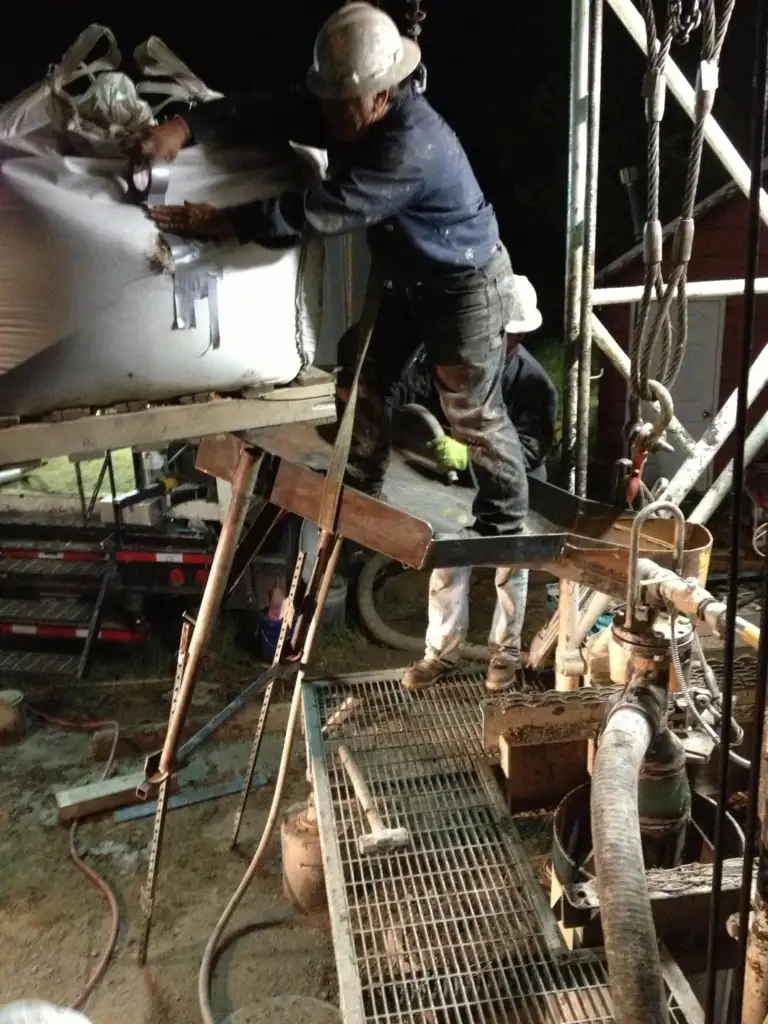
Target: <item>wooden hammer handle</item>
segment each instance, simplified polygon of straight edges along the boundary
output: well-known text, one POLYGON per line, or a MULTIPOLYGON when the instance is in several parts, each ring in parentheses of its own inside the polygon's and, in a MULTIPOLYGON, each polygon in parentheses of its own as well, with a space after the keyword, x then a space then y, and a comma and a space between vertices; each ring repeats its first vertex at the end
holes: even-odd
POLYGON ((371 831, 375 833, 384 830, 384 824, 374 805, 372 797, 357 765, 345 745, 340 745, 338 749, 338 755, 360 805, 368 821, 371 831))

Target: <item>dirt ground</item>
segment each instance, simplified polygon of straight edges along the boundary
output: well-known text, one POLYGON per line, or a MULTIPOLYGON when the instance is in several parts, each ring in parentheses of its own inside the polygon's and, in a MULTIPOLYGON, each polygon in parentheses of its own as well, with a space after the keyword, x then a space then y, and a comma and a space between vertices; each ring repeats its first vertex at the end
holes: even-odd
MULTIPOLYGON (((83 1010, 94 1024, 186 1024, 198 1020, 197 975, 206 941, 246 868, 264 826, 272 792, 271 783, 251 796, 237 853, 227 850, 237 798, 233 796, 169 812, 160 871, 156 910, 147 968, 136 965, 136 948, 140 925, 139 894, 146 872, 153 817, 117 824, 110 815, 82 822, 77 833, 78 850, 115 890, 121 918, 117 949, 108 970, 83 1010)), ((0 1004, 34 997, 60 1005, 67 1005, 85 984, 108 938, 110 917, 104 896, 75 867, 68 855, 69 830, 58 824, 54 791, 100 779, 104 765, 94 763, 91 736, 59 731, 31 717, 25 738, 0 752, 0 1004)), ((273 841, 262 876, 253 882, 229 929, 244 932, 220 955, 214 974, 213 1005, 217 1020, 271 995, 305 995, 333 1003, 339 999, 328 918, 299 915, 282 895, 279 837, 273 841)), ((168 690, 101 689, 82 684, 44 707, 50 712, 73 717, 115 717, 126 730, 138 722, 162 721, 167 713, 168 690)), ((355 627, 339 635, 322 637, 314 662, 317 673, 375 669, 407 663, 409 655, 376 646, 355 627)), ((211 740, 179 779, 203 785, 224 781, 245 771, 249 743, 211 740)), ((423 627, 424 579, 411 578, 393 583, 392 599, 399 618, 392 624, 416 633, 423 627)), ((473 590, 473 638, 481 639, 489 620, 494 590, 486 578, 473 590)), ((303 744, 298 743, 284 807, 301 799, 307 791, 303 768, 303 744)), ((232 694, 230 683, 202 687, 195 703, 214 714, 232 694)), ((274 778, 283 742, 280 733, 266 736, 259 767, 274 778)), ((532 588, 528 633, 543 619, 544 590, 540 582, 532 588)), ((141 769, 141 760, 120 758, 115 769, 118 775, 141 769)), ((247 670, 241 659, 232 672, 247 670)))

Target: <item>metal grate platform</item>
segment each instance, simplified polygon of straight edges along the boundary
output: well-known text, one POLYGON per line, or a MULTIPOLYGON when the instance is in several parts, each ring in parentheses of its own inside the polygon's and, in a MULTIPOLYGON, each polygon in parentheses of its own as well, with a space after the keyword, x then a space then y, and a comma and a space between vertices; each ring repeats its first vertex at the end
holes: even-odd
POLYGON ((16 559, 3 557, 0 561, 0 576, 9 575, 39 578, 67 579, 74 578, 84 578, 97 580, 105 573, 105 561, 79 560, 57 560, 45 558, 24 558, 16 559))
POLYGON ((93 606, 89 603, 74 599, 64 598, 43 598, 38 600, 28 599, 12 599, 0 600, 0 621, 10 621, 22 623, 49 623, 88 626, 93 612, 93 606))
POLYGON ((10 651, 0 653, 0 680, 18 676, 43 678, 51 675, 60 676, 76 676, 80 660, 79 655, 59 655, 40 652, 20 651, 10 651))
MULTIPOLYGON (((314 783, 344 1020, 348 1024, 495 1022, 537 1024, 608 1024, 613 1020, 605 962, 596 952, 568 952, 525 853, 482 746, 482 677, 462 673, 449 683, 414 697, 401 689, 398 672, 307 683, 304 690, 308 748, 314 783), (336 752, 341 741, 355 759, 386 825, 407 827, 411 835, 411 846, 387 856, 366 858, 358 852, 357 837, 369 830, 336 752)), ((672 999, 670 1020, 677 1024, 688 1020, 672 999)))

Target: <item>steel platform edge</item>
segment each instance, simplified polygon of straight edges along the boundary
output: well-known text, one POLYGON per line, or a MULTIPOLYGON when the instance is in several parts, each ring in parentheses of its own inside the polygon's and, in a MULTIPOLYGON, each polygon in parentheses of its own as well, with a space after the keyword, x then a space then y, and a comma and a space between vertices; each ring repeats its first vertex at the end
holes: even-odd
MULTIPOLYGON (((303 685, 307 753, 315 798, 344 1024, 392 1024, 434 1019, 537 1021, 541 1024, 610 1024, 614 1021, 606 961, 602 949, 568 951, 496 782, 482 736, 482 676, 461 672, 435 690, 412 696, 400 687, 400 670, 311 679, 303 685), (342 741, 356 760, 385 824, 407 826, 412 838, 411 847, 382 858, 360 856, 356 838, 368 829, 335 752, 342 741)), ((684 975, 666 951, 662 951, 671 1024, 704 1024, 704 1015, 684 975)))

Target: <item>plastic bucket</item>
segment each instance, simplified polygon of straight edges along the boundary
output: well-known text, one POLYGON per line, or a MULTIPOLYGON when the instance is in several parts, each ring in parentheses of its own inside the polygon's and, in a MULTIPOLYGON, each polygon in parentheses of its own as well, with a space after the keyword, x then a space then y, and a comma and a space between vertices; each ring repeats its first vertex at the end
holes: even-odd
MULTIPOLYGON (((260 621, 259 638, 260 649, 262 659, 267 662, 273 662, 282 626, 282 619, 276 620, 268 617, 266 608, 264 610, 260 621)), ((293 631, 294 630, 290 629, 286 639, 290 639, 293 631)))

